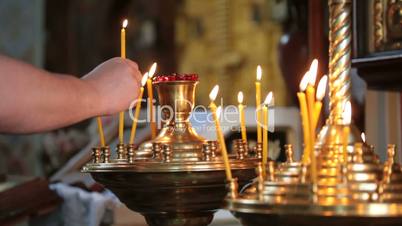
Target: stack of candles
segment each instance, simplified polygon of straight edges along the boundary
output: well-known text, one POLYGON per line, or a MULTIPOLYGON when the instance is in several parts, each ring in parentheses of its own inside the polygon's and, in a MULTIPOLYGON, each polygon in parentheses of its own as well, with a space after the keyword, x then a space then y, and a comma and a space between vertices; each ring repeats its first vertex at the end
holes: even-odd
POLYGON ((315 58, 311 64, 309 71, 306 72, 300 83, 300 90, 297 94, 299 100, 304 139, 304 149, 302 161, 304 165, 310 164, 312 182, 316 182, 317 175, 316 170, 316 161, 314 149, 316 133, 316 130, 319 118, 321 114, 322 102, 323 96, 324 98, 328 79, 326 75, 322 77, 318 85, 317 94, 315 91, 315 87, 314 87, 317 75, 318 62, 315 58))

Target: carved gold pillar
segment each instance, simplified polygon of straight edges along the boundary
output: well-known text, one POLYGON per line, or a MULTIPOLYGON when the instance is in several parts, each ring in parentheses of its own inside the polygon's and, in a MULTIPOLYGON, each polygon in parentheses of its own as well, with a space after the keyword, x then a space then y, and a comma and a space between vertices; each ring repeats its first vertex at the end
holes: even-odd
POLYGON ((349 145, 353 147, 354 142, 361 142, 360 132, 353 124, 349 125, 344 125, 342 118, 343 107, 345 102, 351 99, 351 92, 350 94, 351 82, 350 76, 351 70, 351 58, 352 36, 352 0, 330 0, 329 3, 329 93, 330 101, 329 105, 330 109, 330 114, 325 126, 321 130, 316 141, 315 148, 319 149, 323 146, 327 145, 342 144, 342 133, 344 127, 350 127, 349 145))
POLYGON ((337 124, 341 123, 341 117, 343 109, 343 104, 350 99, 350 87, 351 83, 350 78, 351 65, 352 25, 352 5, 351 0, 329 0, 329 9, 330 17, 329 21, 330 25, 329 37, 330 43, 329 58, 330 56, 329 65, 329 77, 330 113, 329 120, 331 124, 337 124))

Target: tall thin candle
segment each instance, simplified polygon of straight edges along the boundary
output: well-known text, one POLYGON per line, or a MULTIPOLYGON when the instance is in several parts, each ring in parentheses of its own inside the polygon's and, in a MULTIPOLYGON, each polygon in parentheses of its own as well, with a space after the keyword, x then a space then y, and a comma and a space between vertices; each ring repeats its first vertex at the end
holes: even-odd
POLYGON ((311 178, 313 183, 316 183, 317 177, 316 159, 314 147, 315 145, 315 131, 316 129, 314 125, 314 115, 315 93, 315 88, 314 88, 317 72, 318 64, 318 60, 314 59, 310 67, 309 74, 309 84, 306 89, 307 103, 309 119, 310 127, 310 158, 311 178))
POLYGON ((261 85, 260 81, 262 77, 262 70, 260 65, 258 65, 256 71, 256 80, 255 84, 256 90, 256 103, 257 127, 257 142, 260 143, 262 142, 262 132, 260 122, 261 124, 261 112, 259 108, 261 103, 261 85))
POLYGON ((156 124, 154 116, 153 101, 153 93, 152 78, 156 71, 157 63, 155 63, 157 62, 153 63, 150 69, 148 74, 147 87, 149 101, 150 111, 149 109, 150 116, 150 120, 151 136, 153 140, 156 136, 156 124))
POLYGON ((263 113, 262 115, 263 119, 263 146, 262 163, 263 169, 265 169, 268 159, 268 154, 269 146, 268 141, 269 143, 268 136, 268 129, 269 125, 268 112, 268 106, 272 104, 271 103, 273 98, 273 94, 274 93, 270 92, 269 93, 266 97, 264 102, 264 106, 262 107, 263 113))
POLYGON ((245 121, 244 107, 243 102, 243 92, 240 91, 238 94, 238 100, 239 106, 238 104, 239 112, 239 116, 240 126, 241 134, 243 141, 247 142, 247 135, 245 121))
POLYGON ((317 88, 316 97, 316 101, 314 107, 314 120, 313 124, 316 129, 318 122, 321 114, 322 104, 322 99, 324 98, 327 84, 327 80, 328 78, 325 74, 320 80, 318 85, 317 88))
POLYGON ((301 81, 299 86, 300 90, 301 91, 297 93, 297 95, 299 102, 301 118, 303 131, 304 144, 304 148, 302 160, 303 164, 307 165, 310 161, 310 132, 310 128, 309 130, 310 124, 308 118, 308 113, 306 97, 305 93, 304 93, 307 87, 309 78, 309 72, 307 72, 303 77, 301 81))
POLYGON ((349 101, 347 101, 344 106, 344 109, 342 115, 343 125, 344 123, 342 138, 343 144, 343 148, 344 160, 346 163, 348 159, 348 155, 347 148, 349 144, 349 140, 350 128, 352 113, 351 102, 349 101))
MULTIPOLYGON (((122 24, 121 33, 121 58, 125 59, 126 57, 126 34, 125 30, 128 24, 128 20, 126 19, 125 19, 122 24)), ((118 133, 119 139, 119 143, 123 144, 124 142, 123 138, 124 134, 124 111, 123 111, 119 113, 119 129, 118 133)))
POLYGON ((148 78, 148 72, 146 72, 143 76, 141 82, 141 86, 139 95, 137 99, 135 111, 130 135, 129 144, 134 144, 134 141, 136 133, 136 129, 138 121, 140 111, 141 107, 141 103, 143 95, 144 89, 144 87, 148 78))
POLYGON ((217 113, 217 108, 214 102, 217 96, 219 90, 219 86, 217 84, 212 90, 209 95, 210 101, 211 101, 209 106, 211 110, 215 124, 215 126, 217 134, 217 138, 220 144, 222 157, 224 161, 226 177, 227 181, 231 181, 232 179, 232 175, 228 156, 224 137, 221 128, 219 120, 217 113))

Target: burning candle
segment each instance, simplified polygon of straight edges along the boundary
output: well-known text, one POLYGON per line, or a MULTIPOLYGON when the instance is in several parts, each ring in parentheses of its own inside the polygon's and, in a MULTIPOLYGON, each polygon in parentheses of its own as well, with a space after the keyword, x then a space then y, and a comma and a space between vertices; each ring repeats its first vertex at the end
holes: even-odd
POLYGON ((242 103, 243 103, 243 93, 240 91, 238 94, 238 100, 239 106, 238 104, 239 112, 239 117, 241 133, 242 138, 246 143, 247 141, 247 137, 245 121, 244 106, 242 103))
POLYGON ((157 63, 153 63, 148 73, 147 86, 148 95, 150 104, 150 118, 151 136, 153 140, 156 136, 156 124, 154 116, 153 101, 153 93, 152 78, 156 71, 157 63))
POLYGON ((106 145, 104 135, 103 129, 102 120, 100 116, 97 117, 98 130, 99 136, 101 147, 107 146, 106 145))
POLYGON ((352 102, 348 101, 344 104, 344 109, 342 114, 343 126, 344 124, 342 137, 343 143, 343 147, 344 161, 347 161, 348 156, 347 149, 347 148, 349 144, 349 140, 350 128, 352 113, 351 103, 352 102))
POLYGON ((361 138, 364 144, 365 142, 366 144, 366 136, 364 132, 361 133, 361 138))
POLYGON ((322 99, 324 98, 327 84, 327 80, 328 78, 325 74, 320 80, 317 87, 316 98, 316 100, 314 108, 314 122, 313 124, 316 129, 318 122, 321 113, 322 105, 322 99))
POLYGON ((217 135, 217 138, 221 148, 222 157, 224 161, 226 177, 227 181, 231 181, 232 179, 232 175, 229 162, 225 141, 220 125, 219 119, 217 113, 217 108, 214 102, 217 96, 219 90, 219 86, 215 85, 213 89, 211 91, 209 95, 210 100, 211 102, 209 106, 211 110, 215 124, 216 131, 217 135))
POLYGON ((297 95, 299 102, 301 116, 303 132, 304 142, 304 149, 302 161, 305 165, 309 163, 310 161, 310 134, 309 136, 310 130, 309 128, 310 124, 308 118, 308 114, 306 97, 305 93, 304 93, 307 87, 309 79, 309 72, 306 72, 301 81, 299 86, 300 90, 301 91, 297 93, 297 95))
MULTIPOLYGON (((128 20, 126 19, 125 19, 122 24, 121 33, 121 58, 125 59, 126 57, 126 35, 125 30, 128 24, 128 20)), ((123 144, 124 140, 123 142, 124 123, 124 111, 123 111, 119 113, 119 129, 118 133, 119 139, 119 143, 123 144)))
POLYGON ((262 164, 264 170, 265 168, 267 163, 268 157, 268 147, 269 149, 268 142, 268 129, 269 125, 268 121, 268 106, 270 106, 273 98, 273 94, 274 93, 270 92, 269 93, 266 97, 264 102, 264 106, 262 107, 263 115, 262 113, 263 121, 263 145, 262 164))
POLYGON ((144 87, 148 79, 148 72, 146 72, 143 76, 141 82, 141 86, 139 95, 137 99, 136 105, 135 112, 132 125, 130 137, 129 142, 129 144, 134 144, 134 142, 136 131, 137 124, 141 107, 141 103, 143 95, 144 89, 144 87))
POLYGON ((318 62, 315 58, 311 64, 309 72, 309 83, 306 90, 307 104, 308 112, 308 116, 310 125, 309 129, 310 129, 310 162, 311 173, 312 183, 316 183, 317 174, 316 171, 316 161, 314 148, 315 142, 315 133, 316 129, 314 123, 314 115, 315 93, 315 89, 314 87, 317 75, 318 63, 318 62))
POLYGON ((256 71, 256 80, 255 84, 256 90, 256 106, 257 124, 257 142, 260 143, 262 142, 262 132, 260 123, 261 121, 261 113, 259 107, 259 106, 261 103, 261 85, 260 81, 262 77, 262 70, 260 65, 258 65, 256 71))

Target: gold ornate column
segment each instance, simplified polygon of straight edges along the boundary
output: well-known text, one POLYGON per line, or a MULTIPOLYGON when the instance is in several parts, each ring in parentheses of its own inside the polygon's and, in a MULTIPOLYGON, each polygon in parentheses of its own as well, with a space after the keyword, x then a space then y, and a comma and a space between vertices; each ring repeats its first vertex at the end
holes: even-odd
MULTIPOLYGON (((351 85, 350 75, 351 69, 352 26, 352 0, 330 0, 329 3, 329 55, 329 80, 330 114, 325 125, 319 133, 316 145, 319 148, 326 144, 340 144, 342 139, 341 136, 343 127, 348 126, 349 125, 343 125, 342 115, 344 103, 351 99, 350 89, 351 85)), ((360 133, 354 125, 351 125, 350 144, 361 141, 360 133)))
POLYGON ((330 113, 329 120, 333 123, 338 124, 342 114, 344 102, 350 100, 350 75, 351 65, 352 23, 352 14, 351 9, 352 5, 351 0, 329 0, 330 26, 329 36, 330 40, 329 63, 329 75, 330 113))

